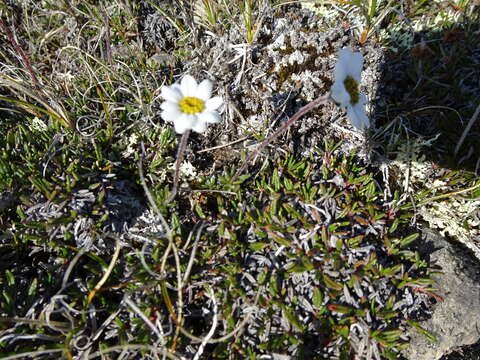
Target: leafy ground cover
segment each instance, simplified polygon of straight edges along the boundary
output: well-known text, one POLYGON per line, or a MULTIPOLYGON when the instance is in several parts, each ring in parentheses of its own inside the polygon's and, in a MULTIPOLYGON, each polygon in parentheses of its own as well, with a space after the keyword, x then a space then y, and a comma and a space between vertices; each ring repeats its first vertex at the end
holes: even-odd
POLYGON ((1 4, 0 145, 0 310, 0 352, 5 359, 29 358, 103 359, 161 358, 264 359, 282 355, 323 359, 396 359, 415 331, 433 339, 420 327, 438 298, 430 276, 438 271, 414 250, 420 226, 430 226, 477 252, 479 247, 479 126, 479 4, 474 1, 367 1, 283 4, 279 1, 81 1, 35 1, 8 1, 1 4), (330 103, 311 112, 273 142, 237 179, 233 175, 254 147, 303 105, 329 91, 337 50, 350 45, 365 55, 363 86, 373 127, 364 133, 354 131, 339 108, 330 103), (181 186, 174 200, 167 203, 173 184, 178 136, 160 117, 160 87, 176 82, 185 74, 212 79, 224 101, 223 122, 190 137, 180 171, 181 186), (305 61, 288 62, 299 54, 305 61))

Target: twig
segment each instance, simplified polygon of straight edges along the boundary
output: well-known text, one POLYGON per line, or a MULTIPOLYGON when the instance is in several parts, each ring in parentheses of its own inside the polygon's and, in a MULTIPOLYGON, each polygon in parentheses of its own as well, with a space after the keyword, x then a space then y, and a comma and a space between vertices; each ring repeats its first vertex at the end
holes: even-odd
POLYGON ((162 329, 161 328, 157 328, 149 319, 138 307, 129 297, 128 295, 125 295, 123 301, 136 313, 140 316, 140 317, 145 323, 157 336, 159 340, 161 345, 165 345, 166 343, 165 339, 162 333, 162 329))
POLYGON ((190 274, 196 254, 198 247, 198 242, 199 242, 202 231, 205 225, 205 221, 202 221, 195 240, 191 253, 187 267, 184 273, 183 283, 186 283, 190 274))
POLYGON ((197 152, 195 153, 201 153, 219 149, 230 146, 243 141, 249 138, 251 136, 246 136, 244 137, 243 137, 234 141, 230 142, 226 144, 220 145, 213 147, 208 148, 200 150, 197 152))
POLYGON ((194 360, 199 360, 205 348, 209 341, 213 336, 217 327, 218 323, 218 308, 214 292, 213 291, 209 286, 208 288, 208 292, 211 298, 213 307, 213 314, 212 325, 209 331, 205 337, 203 339, 193 359, 194 360))

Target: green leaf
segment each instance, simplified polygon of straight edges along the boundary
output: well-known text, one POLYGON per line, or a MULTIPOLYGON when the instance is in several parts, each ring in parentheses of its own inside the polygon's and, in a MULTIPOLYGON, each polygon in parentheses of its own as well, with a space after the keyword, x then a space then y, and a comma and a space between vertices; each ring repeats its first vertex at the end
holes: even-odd
POLYGON ((254 251, 260 251, 269 246, 270 246, 270 244, 262 242, 257 242, 249 244, 249 248, 254 251))
POLYGON ((259 285, 263 285, 265 282, 267 278, 268 272, 268 270, 264 270, 261 272, 260 273, 258 277, 258 283, 259 285))
POLYGON ((327 287, 329 287, 329 288, 337 291, 341 291, 343 290, 343 286, 337 283, 327 275, 325 274, 323 274, 323 279, 327 287))
POLYGON ((327 307, 330 311, 339 313, 344 314, 349 314, 353 312, 355 310, 352 308, 344 305, 336 304, 331 304, 327 305, 327 307))
POLYGON ((436 337, 427 330, 420 326, 418 322, 407 320, 407 323, 411 326, 415 328, 419 333, 427 339, 433 342, 437 342, 438 341, 436 337))
POLYGON ((5 272, 6 277, 7 279, 7 283, 9 286, 13 286, 15 283, 15 277, 11 271, 7 269, 5 272))
POLYGON ((388 231, 390 232, 388 233, 392 233, 397 229, 400 222, 401 221, 397 218, 395 218, 391 226, 388 231))
POLYGON ((195 208, 195 212, 198 216, 199 218, 203 219, 207 218, 206 217, 200 205, 197 203, 194 208, 195 208))
POLYGON ((275 192, 277 192, 279 191, 281 187, 279 173, 278 174, 278 169, 275 169, 272 176, 272 180, 271 181, 274 187, 275 192))
POLYGON ((287 239, 272 232, 269 232, 269 236, 277 243, 284 246, 288 246, 287 247, 291 245, 291 242, 287 239))
POLYGON ((340 335, 344 338, 347 339, 349 335, 349 327, 345 325, 339 325, 334 328, 336 333, 340 335))
POLYGON ((303 326, 298 319, 294 313, 288 309, 285 305, 281 304, 280 305, 281 307, 285 317, 286 317, 290 324, 297 328, 300 331, 304 331, 304 327, 303 326))
POLYGON ((294 265, 290 267, 287 271, 289 273, 299 273, 312 270, 315 268, 308 258, 304 257, 302 257, 296 261, 294 265))
POLYGON ((284 182, 285 189, 288 191, 293 191, 294 187, 294 186, 293 182, 289 179, 288 178, 284 178, 283 182, 284 182))
POLYGON ((3 296, 7 305, 10 306, 13 304, 13 299, 10 295, 5 289, 2 293, 3 296))
POLYGON ((319 309, 322 307, 323 303, 323 295, 321 291, 318 287, 315 287, 313 291, 313 306, 318 309, 319 309))
POLYGON ((31 296, 35 294, 36 293, 36 289, 38 284, 38 282, 37 278, 34 278, 30 285, 28 289, 28 295, 31 296))
POLYGON ((387 276, 388 277, 393 276, 402 270, 403 264, 398 264, 392 267, 389 267, 381 269, 379 273, 383 276, 387 276))
POLYGON ((400 247, 402 248, 407 246, 418 238, 420 234, 419 233, 415 233, 403 238, 400 242, 400 247))

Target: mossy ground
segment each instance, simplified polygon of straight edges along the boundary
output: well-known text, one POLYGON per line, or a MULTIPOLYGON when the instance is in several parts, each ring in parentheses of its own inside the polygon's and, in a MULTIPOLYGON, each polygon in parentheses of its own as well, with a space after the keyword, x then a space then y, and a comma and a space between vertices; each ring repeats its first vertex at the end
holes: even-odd
MULTIPOLYGON (((480 119, 473 118, 479 103, 480 64, 478 1, 389 2, 390 13, 381 2, 374 9, 315 7, 323 22, 321 32, 343 31, 347 41, 363 52, 381 49, 386 55, 383 76, 370 82, 376 86, 370 111, 376 126, 361 140, 350 131, 319 130, 317 145, 294 146, 302 134, 299 123, 240 178, 231 180, 247 150, 235 141, 245 137, 259 141, 272 129, 248 126, 241 118, 264 109, 253 93, 237 95, 224 111, 225 122, 191 138, 181 174, 182 187, 174 201, 165 205, 171 188, 178 136, 159 116, 159 89, 191 71, 185 64, 194 63, 197 69, 208 71, 195 61, 209 55, 197 53, 203 43, 214 42, 234 31, 244 37, 245 48, 261 50, 272 38, 261 30, 269 10, 301 20, 300 5, 282 5, 280 1, 131 1, 24 1, 0 3, 2 25, 0 55, 0 356, 7 359, 32 357, 73 359, 158 358, 260 359, 267 354, 295 355, 299 358, 397 358, 413 325, 422 333, 421 322, 437 298, 429 276, 437 270, 409 248, 422 221, 438 228, 457 241, 472 240, 472 246, 480 246, 478 203, 479 199, 480 119), (406 295, 414 299, 407 307, 406 295)), ((276 74, 279 88, 292 82, 292 75, 316 66, 315 58, 329 55, 306 46, 312 57, 302 65, 286 67, 276 74)), ((318 109, 303 134, 313 134, 318 109)), ((323 74, 323 87, 330 84, 331 74, 323 74)), ((299 105, 290 103, 285 112, 289 114, 299 105)), ((306 23, 305 32, 316 32, 306 23)))

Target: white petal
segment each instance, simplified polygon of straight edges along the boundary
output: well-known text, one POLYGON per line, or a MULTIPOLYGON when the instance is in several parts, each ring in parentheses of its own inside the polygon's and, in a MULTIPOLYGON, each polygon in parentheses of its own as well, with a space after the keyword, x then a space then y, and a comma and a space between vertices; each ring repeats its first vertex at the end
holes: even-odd
POLYGON ((358 82, 360 82, 360 77, 363 65, 363 56, 360 52, 355 52, 350 55, 348 59, 348 70, 352 77, 358 82))
POLYGON ((354 52, 348 47, 339 50, 338 55, 338 60, 335 67, 335 79, 342 79, 342 81, 349 75, 353 77, 357 82, 360 82, 360 76, 363 65, 363 55, 358 52, 354 52))
POLYGON ((350 47, 344 47, 338 51, 338 54, 339 60, 344 61, 353 53, 350 47))
POLYGON ((192 129, 194 131, 198 133, 203 133, 206 129, 206 124, 205 122, 200 120, 201 119, 197 119, 197 121, 193 124, 192 129))
POLYGON ((164 101, 160 106, 160 107, 162 110, 171 111, 179 111, 178 103, 169 101, 164 101))
POLYGON ((182 113, 177 109, 179 108, 175 109, 171 108, 173 109, 167 109, 161 112, 161 118, 166 121, 169 122, 174 122, 182 116, 182 113))
POLYGON ((362 93, 359 93, 359 103, 363 105, 365 105, 367 102, 368 101, 366 95, 362 93))
POLYGON ((201 121, 208 123, 216 123, 220 122, 221 118, 218 112, 214 111, 205 111, 198 115, 198 119, 201 121))
POLYGON ((161 89, 161 96, 167 101, 176 102, 178 103, 182 97, 182 95, 177 86, 171 85, 173 86, 162 86, 161 89))
POLYGON ((187 74, 182 78, 180 86, 181 86, 181 89, 183 96, 196 96, 197 88, 198 86, 196 80, 191 76, 187 74))
POLYGON ((348 74, 348 69, 349 63, 348 58, 352 51, 348 48, 343 48, 338 51, 338 57, 337 61, 335 65, 334 76, 336 81, 340 81, 343 82, 347 76, 348 74))
POLYGON ((175 131, 179 134, 183 134, 186 130, 191 129, 194 124, 196 121, 196 116, 192 115, 185 114, 181 114, 174 123, 175 131))
POLYGON ((201 99, 205 101, 206 101, 210 98, 212 94, 213 84, 210 80, 206 79, 205 78, 198 86, 196 96, 201 99))
POLYGON ((335 81, 339 81, 343 83, 346 78, 348 74, 347 69, 346 67, 338 65, 338 62, 337 65, 335 67, 334 73, 334 77, 335 81))
POLYGON ((369 119, 366 114, 365 109, 363 104, 357 103, 356 105, 347 107, 347 114, 353 126, 360 130, 362 130, 369 127, 370 125, 369 119))
POLYGON ((339 81, 335 81, 331 88, 331 96, 334 101, 338 103, 339 103, 340 107, 344 108, 348 106, 350 103, 350 96, 348 92, 347 92, 343 83, 339 81))
POLYGON ((206 110, 211 111, 211 110, 215 110, 218 108, 223 104, 223 99, 219 96, 217 96, 206 100, 205 107, 206 105, 206 110))

